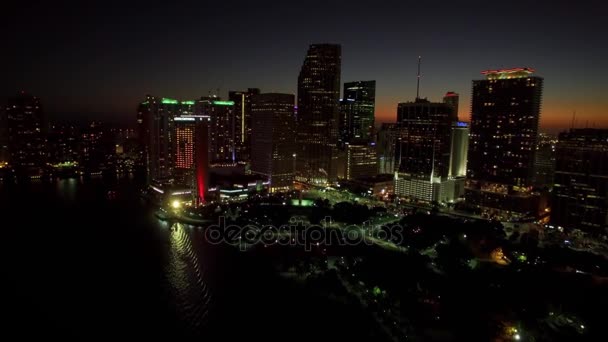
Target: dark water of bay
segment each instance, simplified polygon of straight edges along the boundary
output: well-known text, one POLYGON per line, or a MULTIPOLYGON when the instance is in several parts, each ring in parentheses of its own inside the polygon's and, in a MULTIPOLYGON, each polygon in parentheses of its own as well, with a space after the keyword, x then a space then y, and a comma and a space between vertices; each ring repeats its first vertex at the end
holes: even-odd
POLYGON ((228 246, 206 244, 202 229, 179 225, 172 228, 155 218, 152 209, 139 198, 138 193, 141 183, 135 179, 114 179, 101 178, 84 181, 76 179, 14 184, 0 184, 1 246, 1 268, 2 334, 20 336, 19 340, 61 338, 65 340, 167 339, 176 340, 233 340, 237 339, 264 340, 367 340, 370 323, 367 315, 357 308, 334 302, 277 276, 269 261, 254 253, 241 252, 228 246), (108 199, 107 191, 116 189, 116 199, 108 199))

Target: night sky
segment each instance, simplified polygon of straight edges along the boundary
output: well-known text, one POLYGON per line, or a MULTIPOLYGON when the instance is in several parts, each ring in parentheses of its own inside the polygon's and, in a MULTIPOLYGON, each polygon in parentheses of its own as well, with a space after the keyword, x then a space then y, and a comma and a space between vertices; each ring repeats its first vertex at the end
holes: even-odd
POLYGON ((152 1, 136 3, 100 1, 92 5, 86 0, 77 5, 61 1, 27 2, 3 6, 0 93, 3 99, 23 89, 41 98, 50 116, 55 119, 105 120, 134 123, 136 106, 147 94, 193 100, 210 92, 226 97, 228 91, 254 87, 267 91, 296 93, 297 75, 309 44, 326 42, 342 44, 342 82, 377 79, 377 121, 395 121, 397 102, 411 100, 415 97, 417 56, 423 56, 421 96, 440 101, 446 90, 461 93, 460 119, 468 120, 471 80, 481 78, 480 70, 507 67, 527 66, 537 69, 536 74, 545 78, 544 98, 541 123, 543 129, 553 131, 570 125, 572 113, 576 109, 579 126, 591 125, 608 127, 608 4, 602 1, 334 1, 320 1, 202 1, 159 5, 152 1))

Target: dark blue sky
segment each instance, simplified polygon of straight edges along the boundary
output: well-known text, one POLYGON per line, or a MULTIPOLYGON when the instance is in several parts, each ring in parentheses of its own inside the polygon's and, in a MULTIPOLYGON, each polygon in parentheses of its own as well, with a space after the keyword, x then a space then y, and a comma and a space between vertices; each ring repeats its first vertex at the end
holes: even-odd
POLYGON ((471 80, 479 77, 482 69, 521 66, 533 67, 545 80, 543 124, 547 129, 568 125, 574 109, 581 121, 588 120, 608 126, 608 70, 607 25, 608 7, 604 1, 332 1, 283 1, 179 2, 161 5, 154 2, 103 2, 75 4, 47 1, 38 3, 11 5, 3 14, 2 32, 6 32, 1 55, 3 71, 0 94, 5 97, 23 88, 42 98, 48 112, 55 118, 105 119, 126 122, 134 119, 136 105, 147 93, 183 99, 197 98, 219 88, 221 96, 226 96, 228 90, 258 87, 265 91, 296 92, 297 75, 308 45, 320 42, 341 43, 343 48, 342 81, 377 79, 377 117, 382 121, 394 120, 397 102, 414 98, 417 55, 423 56, 422 95, 438 101, 448 89, 461 93, 460 118, 468 119, 471 80))

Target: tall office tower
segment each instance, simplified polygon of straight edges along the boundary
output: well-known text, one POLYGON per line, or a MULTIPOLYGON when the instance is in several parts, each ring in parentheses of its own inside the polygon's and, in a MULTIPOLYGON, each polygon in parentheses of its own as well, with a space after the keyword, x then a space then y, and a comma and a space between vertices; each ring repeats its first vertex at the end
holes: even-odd
POLYGON ((199 204, 205 202, 208 183, 209 153, 208 149, 209 141, 208 127, 210 118, 206 116, 187 114, 174 117, 175 135, 175 164, 174 173, 176 181, 191 188, 196 190, 197 195, 196 199, 199 204))
POLYGON ((454 200, 453 190, 454 184, 449 181, 452 126, 457 120, 454 109, 445 103, 433 103, 425 99, 417 98, 414 102, 398 103, 397 121, 398 133, 396 152, 396 164, 395 194, 426 201, 449 202, 454 200))
POLYGON ((558 142, 556 148, 556 161, 551 218, 553 224, 570 228, 578 228, 596 234, 606 234, 608 226, 608 129, 587 129, 575 129, 559 134, 558 142))
POLYGON ((445 94, 445 95, 443 99, 443 102, 451 106, 454 110, 456 117, 458 117, 459 96, 459 94, 451 91, 450 91, 445 94))
POLYGON ((534 185, 538 187, 552 187, 555 168, 557 138, 552 135, 544 133, 539 133, 538 137, 538 141, 536 146, 534 166, 534 185))
POLYGON ((251 171, 269 178, 271 192, 288 190, 293 187, 296 157, 295 132, 295 118, 294 109, 295 97, 291 94, 269 93, 252 95, 251 105, 252 125, 252 152, 251 171))
POLYGON ((373 140, 373 135, 375 115, 375 81, 359 81, 344 83, 344 91, 343 98, 340 104, 339 135, 341 144, 359 142, 365 145, 373 140))
POLYGON ((253 95, 260 94, 260 89, 256 88, 248 88, 248 91, 229 91, 229 100, 234 102, 235 128, 235 153, 237 161, 246 162, 250 162, 252 125, 251 118, 251 99, 253 95))
POLYGON ((232 101, 224 101, 220 98, 216 96, 203 97, 197 101, 195 111, 196 115, 208 116, 210 118, 209 125, 209 159, 211 163, 218 164, 231 164, 236 162, 235 136, 236 136, 235 114, 234 107, 235 103, 232 101))
POLYGON ((153 179, 170 177, 173 175, 174 159, 174 118, 179 115, 184 115, 193 114, 195 107, 195 101, 180 101, 169 98, 159 98, 148 95, 145 101, 140 103, 137 116, 138 128, 138 134, 143 147, 143 159, 147 167, 148 175, 153 179))
POLYGON ((465 122, 456 122, 452 125, 451 134, 450 172, 449 177, 455 178, 458 177, 466 177, 466 170, 468 150, 469 140, 469 125, 465 122))
POLYGON ((469 125, 465 122, 456 122, 452 124, 451 135, 450 170, 448 178, 454 182, 454 200, 464 197, 465 191, 466 167, 467 163, 469 139, 469 125))
POLYGON ((473 80, 470 137, 467 171, 466 202, 479 209, 484 216, 503 218, 538 218, 543 212, 540 207, 540 194, 533 192, 534 158, 539 122, 543 81, 541 77, 531 75, 534 70, 527 68, 513 68, 515 69, 490 70, 482 72, 486 80, 473 80))
POLYGON ((151 140, 151 120, 153 117, 152 111, 154 107, 152 105, 157 99, 147 94, 146 100, 138 105, 136 118, 137 126, 138 143, 140 152, 139 159, 140 166, 144 166, 147 170, 149 175, 149 156, 151 140))
POLYGON ((8 151, 8 162, 16 172, 25 175, 40 175, 46 162, 46 155, 47 125, 46 120, 40 100, 36 97, 23 92, 15 96, 10 98, 5 108, 6 133, 6 144, 8 151))
POLYGON ((300 148, 297 154, 297 178, 305 182, 319 184, 334 182, 337 178, 339 157, 337 148, 338 140, 338 123, 340 88, 341 56, 341 45, 327 44, 310 45, 298 78, 297 133, 297 142, 300 148))
POLYGON ((345 179, 352 180, 364 177, 372 177, 378 174, 376 143, 374 141, 366 144, 346 144, 346 172, 345 179))
POLYGON ((377 143, 378 165, 378 174, 394 174, 395 168, 395 151, 397 143, 398 133, 398 128, 396 123, 382 123, 381 127, 377 134, 377 143))

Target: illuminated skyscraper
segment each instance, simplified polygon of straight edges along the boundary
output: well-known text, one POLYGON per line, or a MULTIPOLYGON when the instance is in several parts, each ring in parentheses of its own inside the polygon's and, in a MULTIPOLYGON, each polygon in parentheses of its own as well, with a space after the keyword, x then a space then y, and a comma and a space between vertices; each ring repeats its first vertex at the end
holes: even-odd
POLYGON ((47 123, 40 100, 36 97, 23 92, 9 99, 4 111, 5 118, 4 119, 6 125, 4 142, 8 155, 8 163, 18 174, 39 176, 46 162, 47 123))
POLYGON ((251 114, 251 99, 253 95, 260 94, 260 90, 257 88, 248 88, 248 91, 229 91, 229 100, 234 102, 235 128, 235 142, 236 160, 246 162, 250 161, 251 145, 251 133, 252 129, 251 114))
POLYGON ((469 125, 465 122, 456 122, 452 124, 451 135, 450 169, 450 173, 448 179, 452 181, 454 185, 454 200, 463 198, 465 194, 465 189, 466 169, 468 157, 469 133, 469 125))
POLYGON ((174 174, 176 181, 191 188, 196 190, 197 198, 197 203, 203 203, 206 199, 206 194, 208 186, 209 153, 208 149, 209 141, 208 127, 210 118, 206 116, 194 115, 182 115, 174 118, 175 132, 175 161, 174 174))
POLYGON ((139 104, 137 117, 139 136, 143 149, 145 163, 147 166, 148 174, 152 179, 169 177, 173 175, 175 138, 174 120, 175 116, 193 114, 195 106, 195 101, 180 101, 169 98, 159 98, 148 95, 145 101, 139 104))
POLYGON ((372 177, 376 175, 378 171, 377 162, 377 158, 376 143, 372 142, 366 144, 346 144, 346 173, 345 178, 349 180, 365 177, 372 177))
POLYGON ((556 151, 556 161, 551 218, 553 224, 570 228, 578 228, 594 234, 606 234, 608 226, 608 129, 590 129, 572 129, 559 135, 556 151))
POLYGON ((557 137, 544 133, 539 133, 535 154, 535 160, 534 165, 535 169, 534 180, 534 185, 538 187, 552 187, 555 169, 557 137))
POLYGON ((433 103, 425 99, 418 98, 413 102, 399 103, 397 111, 397 128, 396 165, 395 194, 427 201, 445 202, 454 200, 453 189, 453 182, 449 182, 452 138, 452 126, 457 120, 456 112, 453 107, 445 103, 433 103))
POLYGON ((339 123, 340 137, 341 144, 359 142, 366 144, 373 140, 373 136, 375 113, 375 91, 376 81, 358 81, 344 84, 344 91, 343 98, 340 105, 340 119, 339 123))
POLYGON ((252 152, 251 171, 269 178, 271 192, 291 189, 293 185, 296 159, 294 102, 296 98, 291 94, 265 93, 252 96, 251 108, 252 122, 252 152))
POLYGON ((310 45, 298 78, 298 90, 297 141, 300 148, 297 154, 297 178, 303 181, 313 183, 323 183, 332 182, 337 179, 338 159, 338 127, 341 62, 341 45, 327 44, 310 45))
POLYGON ((235 146, 236 136, 236 120, 234 108, 235 103, 232 101, 224 101, 216 96, 204 97, 197 101, 195 114, 210 117, 209 126, 209 159, 211 163, 220 164, 231 164, 236 162, 236 150, 235 146))
POLYGON ((534 70, 527 68, 508 69, 483 71, 487 79, 473 81, 470 138, 468 158, 466 199, 469 204, 480 210, 483 215, 494 217, 538 217, 543 211, 540 207, 540 195, 532 190, 534 171, 534 156, 537 138, 541 104, 543 81, 541 77, 531 75, 534 70))
MULTIPOLYGON (((193 118, 185 117, 175 117, 175 140, 176 144, 175 153, 175 170, 176 174, 183 170, 192 170, 194 167, 194 152, 196 123, 193 118)), ((182 182, 186 183, 188 182, 184 181, 182 182)))
POLYGON ((398 132, 396 123, 383 123, 377 134, 377 143, 378 165, 378 170, 379 174, 393 174, 395 170, 395 151, 397 144, 397 138, 398 132))

